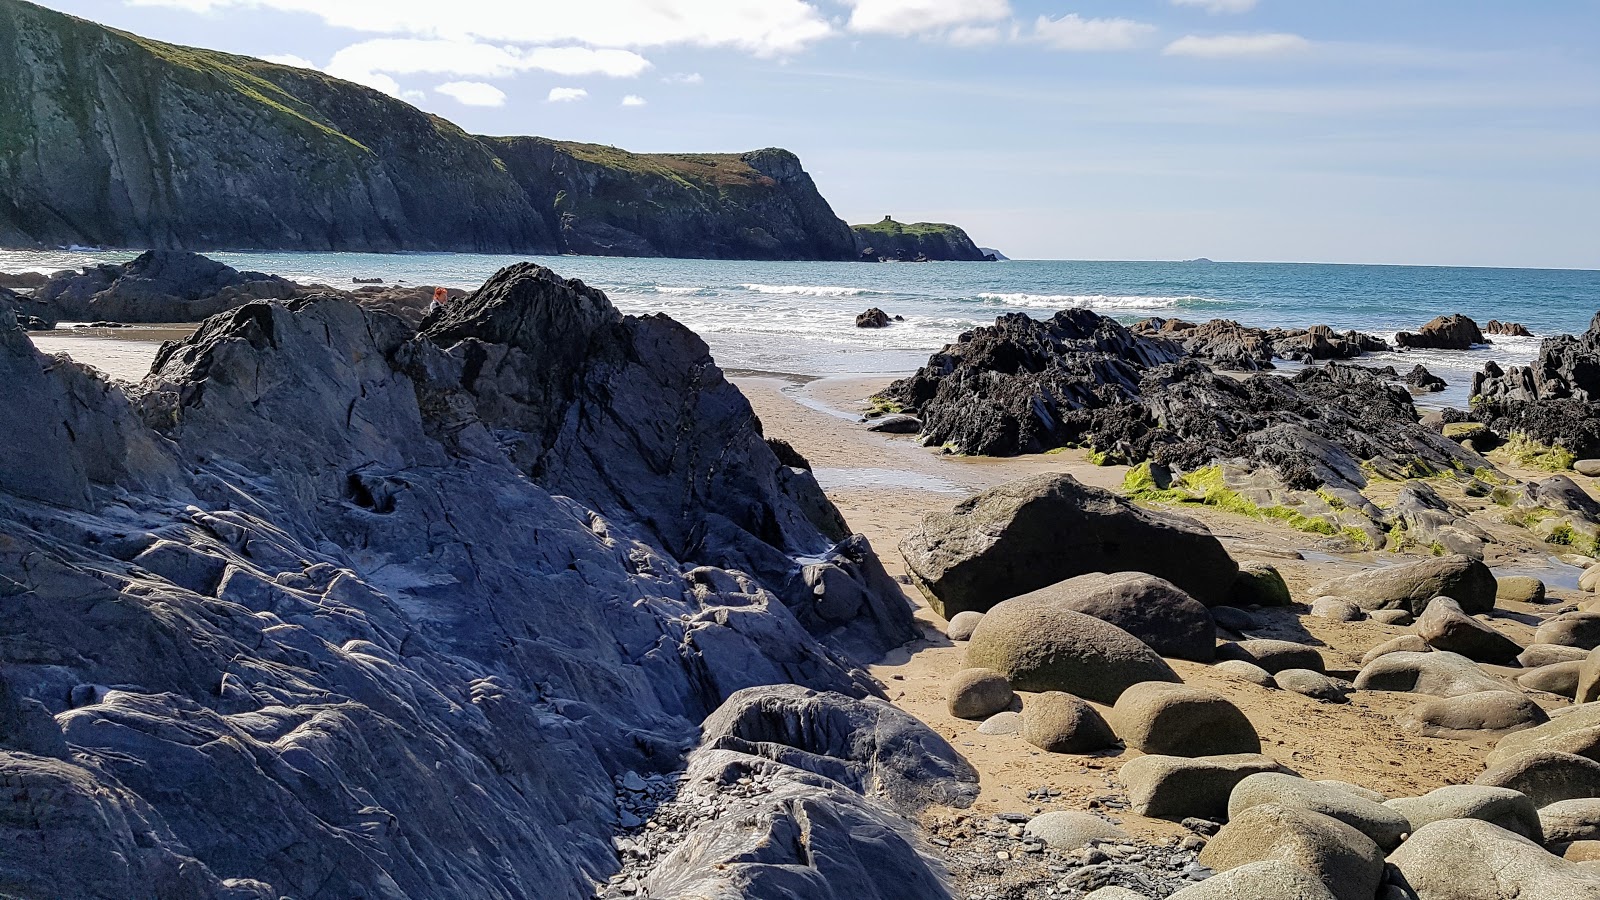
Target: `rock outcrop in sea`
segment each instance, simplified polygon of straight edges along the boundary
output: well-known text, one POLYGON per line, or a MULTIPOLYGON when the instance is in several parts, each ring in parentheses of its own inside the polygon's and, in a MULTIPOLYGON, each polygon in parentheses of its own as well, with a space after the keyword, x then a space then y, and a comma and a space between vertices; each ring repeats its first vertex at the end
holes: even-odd
POLYGON ((0 0, 0 108, 8 111, 0 141, 0 246, 81 245, 202 250, 217 248, 373 251, 403 250, 853 261, 860 253, 853 232, 833 211, 793 153, 773 148, 730 154, 635 154, 610 147, 526 137, 481 137, 378 91, 307 69, 214 51, 170 45, 80 20, 19 0, 0 0))
POLYGON ((886 215, 883 220, 873 224, 852 226, 860 259, 871 262, 955 261, 993 261, 992 257, 979 248, 961 228, 949 224, 924 222, 903 224, 886 215))
POLYGON ((693 334, 664 316, 622 317, 600 292, 527 263, 508 269, 416 329, 332 295, 247 302, 165 348, 141 385, 113 385, 89 368, 35 351, 8 307, 0 309, 0 420, 29 425, 0 432, 0 784, 0 883, 5 894, 145 898, 327 896, 588 898, 605 891, 747 895, 831 898, 847 883, 854 897, 945 896, 940 867, 922 854, 907 817, 927 803, 969 803, 977 777, 935 733, 889 708, 849 654, 878 653, 913 636, 909 606, 862 536, 829 536, 840 521, 809 472, 775 456, 748 405, 693 334), (629 838, 646 794, 683 811, 670 842, 629 838))
POLYGON ((1554 336, 1543 340, 1539 355, 1531 365, 1505 368, 1490 360, 1473 379, 1471 390, 1474 400, 1469 418, 1486 424, 1495 432, 1503 435, 1520 434, 1546 447, 1559 447, 1581 458, 1600 456, 1600 313, 1583 334, 1554 336))

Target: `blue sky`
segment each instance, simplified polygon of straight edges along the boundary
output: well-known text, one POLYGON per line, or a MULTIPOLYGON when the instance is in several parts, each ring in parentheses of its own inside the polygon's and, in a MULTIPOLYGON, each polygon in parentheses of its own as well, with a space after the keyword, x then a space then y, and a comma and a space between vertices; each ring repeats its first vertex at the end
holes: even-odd
POLYGON ((781 145, 797 152, 839 214, 850 222, 895 218, 956 222, 979 242, 1018 257, 1092 259, 1190 258, 1600 268, 1600 4, 1590 0, 1139 0, 1088 2, 1013 0, 280 0, 48 0, 47 6, 161 39, 305 63, 387 90, 482 134, 536 134, 651 151, 731 151, 781 145))

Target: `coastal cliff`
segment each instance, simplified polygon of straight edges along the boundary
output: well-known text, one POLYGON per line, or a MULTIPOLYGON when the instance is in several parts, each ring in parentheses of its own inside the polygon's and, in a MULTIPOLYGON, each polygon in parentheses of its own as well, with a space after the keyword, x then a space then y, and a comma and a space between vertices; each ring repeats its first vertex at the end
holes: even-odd
POLYGON ((482 138, 387 95, 316 71, 149 40, 15 0, 0 0, 0 246, 93 245, 191 249, 392 250, 843 260, 857 257, 855 241, 791 152, 771 149, 731 155, 638 155, 610 148, 520 137, 482 138))
POLYGON ((862 258, 869 261, 981 261, 993 258, 978 247, 962 229, 954 225, 939 223, 924 223, 903 224, 886 215, 882 221, 872 224, 851 226, 862 258))

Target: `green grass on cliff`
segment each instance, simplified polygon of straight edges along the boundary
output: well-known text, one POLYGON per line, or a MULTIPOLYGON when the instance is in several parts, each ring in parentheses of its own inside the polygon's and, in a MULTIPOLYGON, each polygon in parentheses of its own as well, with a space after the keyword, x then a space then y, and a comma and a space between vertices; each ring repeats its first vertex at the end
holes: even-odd
POLYGON ((692 190, 721 190, 770 186, 772 180, 754 168, 739 154, 640 154, 605 145, 551 140, 551 144, 579 161, 602 166, 624 173, 665 178, 692 190))
POLYGON ((945 236, 953 238, 966 236, 961 229, 951 224, 922 222, 907 224, 898 222, 887 216, 884 220, 875 223, 850 226, 853 230, 864 235, 892 237, 904 236, 917 237, 945 236))

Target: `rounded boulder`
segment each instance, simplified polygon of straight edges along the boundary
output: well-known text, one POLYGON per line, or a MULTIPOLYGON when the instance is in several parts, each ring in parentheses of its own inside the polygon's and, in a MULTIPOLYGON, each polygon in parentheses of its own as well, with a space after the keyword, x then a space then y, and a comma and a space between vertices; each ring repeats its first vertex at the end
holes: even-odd
POLYGON ((1017 600, 1053 604, 1109 622, 1141 640, 1162 656, 1207 662, 1215 658, 1216 626, 1208 609, 1170 581, 1140 572, 1121 572, 1112 574, 1092 574, 1075 577, 1021 596, 1017 600))
POLYGON ((1286 807, 1305 809, 1335 818, 1363 833, 1387 851, 1399 845, 1403 835, 1410 831, 1410 824, 1403 815, 1370 798, 1325 782, 1316 782, 1290 775, 1274 773, 1250 775, 1237 785, 1230 796, 1228 810, 1230 822, 1251 807, 1266 804, 1275 804, 1286 807))
POLYGON ((1285 669, 1307 669, 1317 672, 1325 672, 1325 664, 1320 653, 1316 648, 1298 643, 1279 640, 1255 639, 1224 643, 1216 648, 1217 658, 1225 660, 1242 660, 1259 666, 1270 673, 1276 673, 1285 669))
POLYGON ((1128 746, 1144 753, 1196 757, 1260 752, 1260 740, 1251 722, 1236 706, 1221 695, 1203 688, 1160 682, 1146 682, 1129 687, 1117 701, 1110 716, 1113 728, 1128 746))
POLYGON ((1470 739, 1498 732, 1509 732, 1533 727, 1550 720, 1544 710, 1521 692, 1497 690, 1427 700, 1412 707, 1397 717, 1397 723, 1402 730, 1434 738, 1470 739))
POLYGON ((1221 872, 1254 862, 1276 859, 1317 876, 1338 900, 1373 900, 1384 873, 1384 854, 1372 839, 1343 822, 1323 814, 1299 808, 1264 803, 1242 811, 1209 840, 1199 855, 1199 863, 1221 872))
POLYGON ((1385 805, 1404 815, 1411 825, 1413 832, 1436 821, 1471 818, 1489 822, 1532 840, 1542 841, 1543 837, 1539 811, 1525 794, 1506 788, 1476 785, 1446 785, 1419 797, 1398 798, 1386 801, 1385 805))
POLYGON ((1003 674, 1016 691, 1063 691, 1103 703, 1113 703, 1131 685, 1148 681, 1179 682, 1178 676, 1158 654, 1139 639, 1108 622, 1043 601, 1020 598, 999 603, 986 614, 973 633, 966 652, 967 666, 990 668, 1003 674))
POLYGON ((1021 722, 1021 734, 1028 743, 1052 753, 1084 754, 1114 747, 1118 741, 1110 726, 1095 708, 1080 698, 1064 692, 1045 692, 1028 698, 1024 704, 1021 722))
POLYGON ((956 614, 948 623, 946 632, 947 637, 953 641, 968 641, 984 613, 968 610, 956 614))
POLYGON ((983 719, 1009 708, 1015 698, 1015 694, 1004 676, 994 670, 982 668, 969 668, 957 672, 946 684, 947 709, 953 717, 968 719, 983 719))

